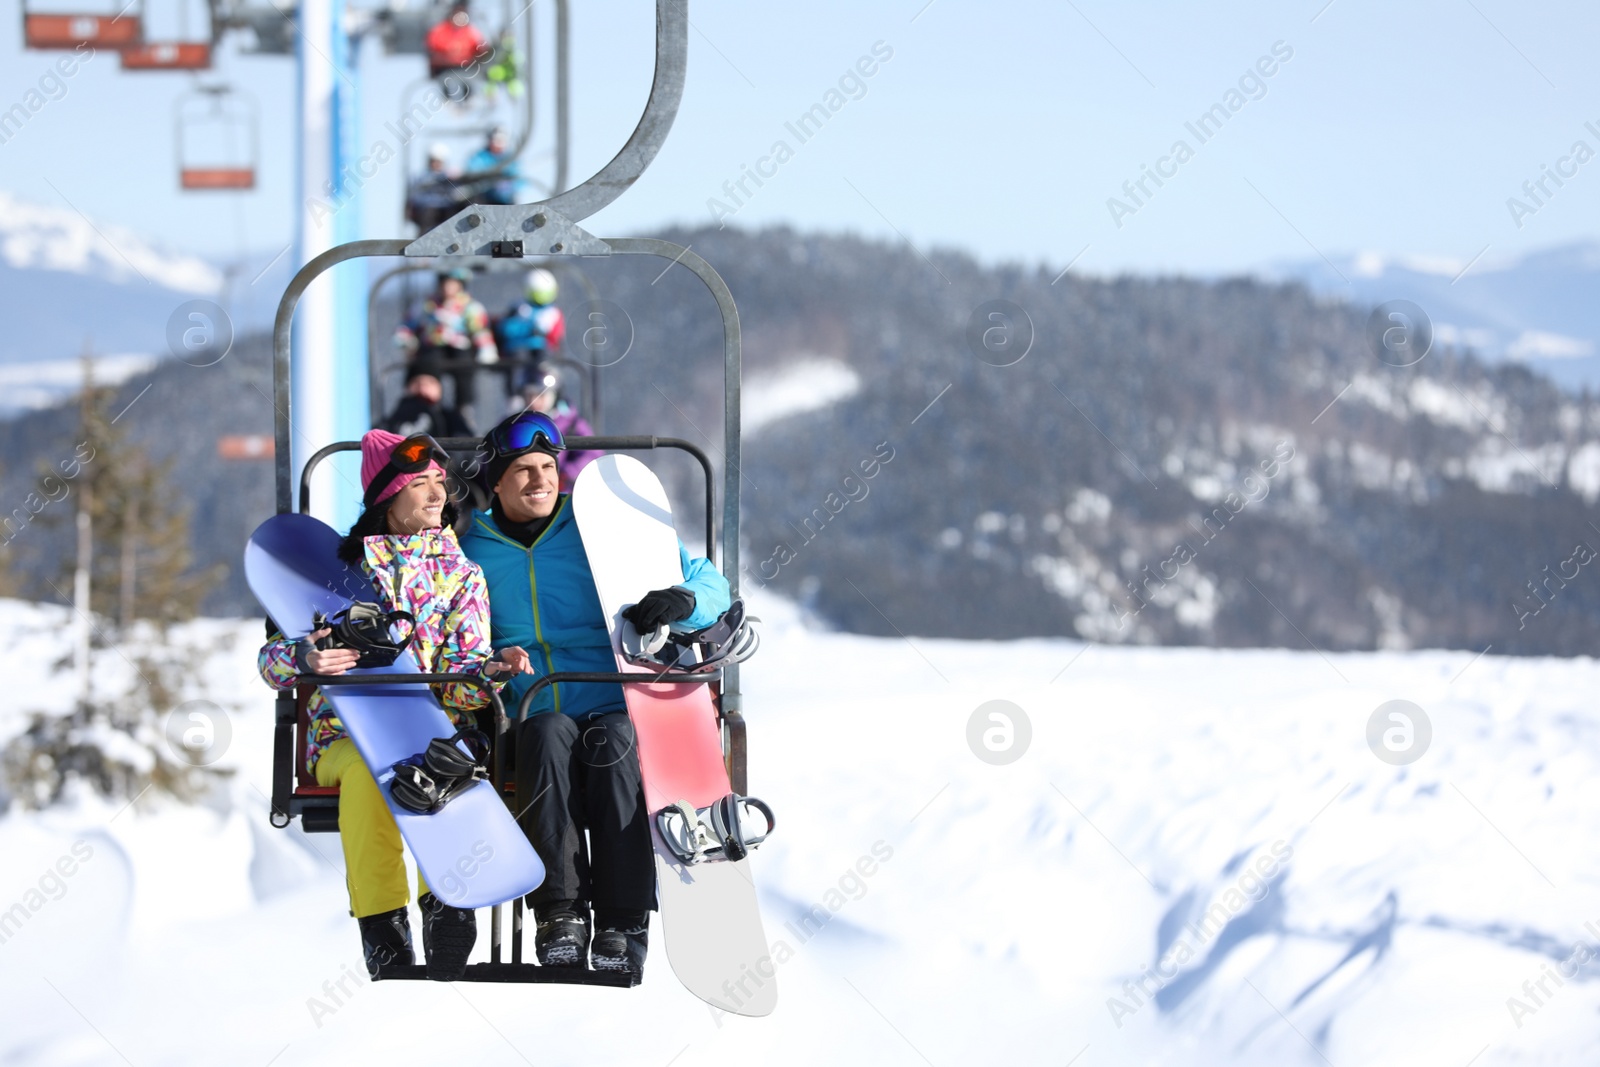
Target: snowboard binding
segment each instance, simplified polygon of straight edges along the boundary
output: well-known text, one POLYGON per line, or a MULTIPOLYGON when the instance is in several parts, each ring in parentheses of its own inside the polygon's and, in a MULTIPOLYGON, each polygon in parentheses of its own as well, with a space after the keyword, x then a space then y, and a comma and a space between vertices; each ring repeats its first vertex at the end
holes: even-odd
POLYGON ((313 631, 328 628, 331 632, 315 642, 318 650, 345 648, 359 651, 358 668, 387 667, 393 665, 401 652, 410 644, 415 632, 415 617, 408 611, 384 611, 377 603, 356 602, 330 616, 318 611, 313 615, 313 631), (393 638, 392 625, 401 620, 409 624, 403 640, 393 638))
POLYGON ((680 801, 660 811, 657 816, 657 827, 664 841, 676 856, 687 865, 707 861, 737 861, 746 857, 749 851, 763 843, 775 827, 775 818, 769 806, 759 799, 730 793, 708 807, 695 809, 686 801, 680 801), (746 831, 746 822, 752 809, 760 814, 765 822, 765 830, 753 836, 746 831))
POLYGON ((655 670, 671 670, 695 673, 709 671, 727 663, 740 663, 754 655, 760 644, 759 635, 752 624, 761 620, 746 614, 743 599, 736 599, 715 623, 696 631, 684 633, 674 633, 667 624, 647 634, 639 634, 636 648, 624 637, 624 657, 631 664, 655 670))
POLYGON ((434 814, 455 798, 481 781, 489 780, 488 762, 490 747, 487 736, 477 728, 465 727, 450 737, 432 739, 425 751, 396 763, 390 789, 395 802, 409 811, 419 814, 434 814), (458 745, 458 741, 466 745, 468 751, 464 752, 458 745))

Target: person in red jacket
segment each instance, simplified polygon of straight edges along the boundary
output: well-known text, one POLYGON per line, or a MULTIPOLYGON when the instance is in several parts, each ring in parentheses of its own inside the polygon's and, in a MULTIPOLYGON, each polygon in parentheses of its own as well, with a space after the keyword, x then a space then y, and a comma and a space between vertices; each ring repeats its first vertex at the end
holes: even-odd
MULTIPOLYGON (((488 58, 492 53, 482 33, 472 24, 468 3, 464 0, 458 0, 453 4, 449 17, 432 27, 426 35, 425 41, 430 67, 430 77, 438 78, 452 72, 460 74, 476 61, 488 58)), ((455 99, 458 95, 463 100, 468 89, 466 78, 457 78, 456 94, 451 93, 452 85, 446 83, 446 96, 455 99)))

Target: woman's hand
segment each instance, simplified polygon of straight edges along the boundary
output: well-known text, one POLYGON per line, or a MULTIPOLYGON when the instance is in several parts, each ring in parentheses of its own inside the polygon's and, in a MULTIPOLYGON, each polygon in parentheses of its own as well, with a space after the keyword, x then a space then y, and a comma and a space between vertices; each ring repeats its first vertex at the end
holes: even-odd
POLYGON ((530 657, 525 650, 517 646, 509 646, 500 650, 495 658, 488 661, 485 669, 488 674, 511 673, 533 673, 530 657))
MULTIPOLYGON (((359 660, 361 654, 354 649, 337 648, 325 650, 315 650, 307 652, 304 658, 312 673, 320 675, 339 675, 355 667, 359 660)), ((314 642, 332 633, 330 628, 323 628, 308 635, 307 640, 314 642)))

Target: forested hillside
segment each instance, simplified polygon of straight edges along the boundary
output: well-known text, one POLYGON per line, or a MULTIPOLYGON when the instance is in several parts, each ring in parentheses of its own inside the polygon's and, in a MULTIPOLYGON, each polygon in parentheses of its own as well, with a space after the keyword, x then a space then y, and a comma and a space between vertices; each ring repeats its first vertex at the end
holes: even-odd
MULTIPOLYGON (((728 280, 742 313, 748 405, 790 411, 813 391, 813 410, 760 421, 744 442, 745 581, 774 585, 835 626, 879 635, 1076 635, 1112 642, 1347 648, 1452 647, 1528 653, 1587 653, 1600 630, 1589 565, 1600 544, 1593 506, 1600 493, 1600 409, 1515 366, 1489 367, 1441 345, 1414 366, 1396 367, 1376 357, 1365 334, 1369 310, 1250 280, 1055 277, 1057 268, 984 267, 964 255, 779 230, 749 233, 728 229, 662 233, 704 255, 728 280), (1008 301, 1024 314, 990 320, 991 301, 1008 301)), ((215 368, 171 363, 124 386, 135 436, 175 460, 193 506, 198 560, 234 566, 207 605, 212 612, 254 612, 234 565, 245 535, 271 507, 269 464, 216 459, 218 434, 271 431, 266 342, 247 337, 215 368)), ((607 432, 650 432, 696 439, 721 459, 720 328, 710 296, 685 268, 620 256, 578 261, 603 297, 625 309, 633 331, 627 357, 602 372, 607 432)), ((5 511, 21 505, 35 463, 72 453, 70 409, 3 423, 5 511)), ((66 526, 18 532, 9 546, 13 579, 47 600, 66 526)), ((689 516, 699 510, 687 462, 663 466, 689 516)), ((514 282, 500 275, 477 286, 492 307, 510 302, 514 282)), ((69 504, 52 503, 29 526, 68 516, 69 504)), ((393 301, 379 303, 382 330, 395 322, 393 301)), ((582 298, 570 284, 562 299, 572 315, 582 298)))

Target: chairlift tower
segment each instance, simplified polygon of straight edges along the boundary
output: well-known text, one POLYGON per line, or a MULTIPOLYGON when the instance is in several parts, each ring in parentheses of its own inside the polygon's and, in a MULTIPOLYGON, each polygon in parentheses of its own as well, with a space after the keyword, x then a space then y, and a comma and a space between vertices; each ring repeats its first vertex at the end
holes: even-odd
MULTIPOLYGON (((298 148, 295 231, 292 255, 297 269, 332 248, 360 237, 363 191, 356 165, 360 155, 359 72, 356 60, 363 26, 344 0, 299 0, 296 43, 297 97, 295 138, 298 148)), ((352 262, 339 265, 306 292, 295 326, 292 395, 295 424, 290 443, 292 469, 298 474, 320 441, 356 438, 372 425, 366 367, 365 265, 352 262)), ((350 464, 318 473, 317 499, 327 502, 322 518, 338 527, 355 519, 360 495, 358 469, 350 464)))

